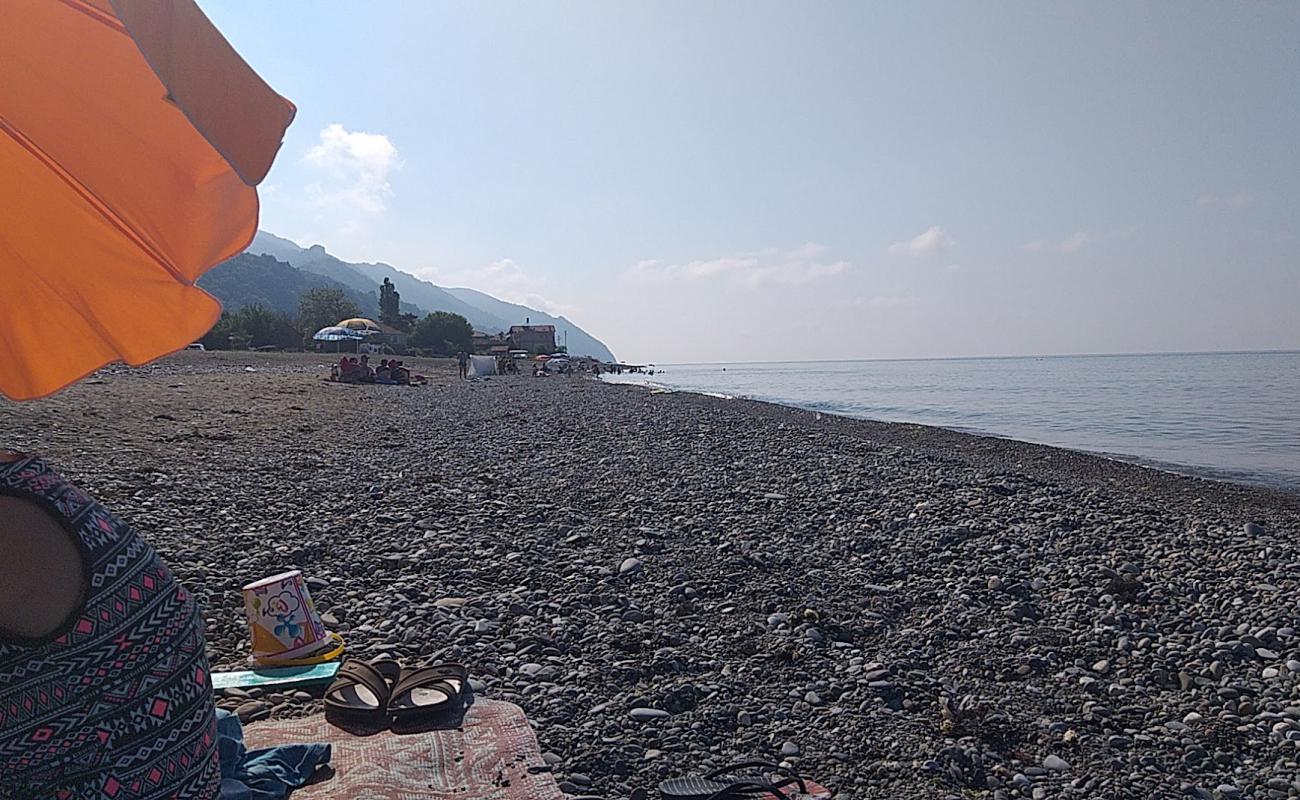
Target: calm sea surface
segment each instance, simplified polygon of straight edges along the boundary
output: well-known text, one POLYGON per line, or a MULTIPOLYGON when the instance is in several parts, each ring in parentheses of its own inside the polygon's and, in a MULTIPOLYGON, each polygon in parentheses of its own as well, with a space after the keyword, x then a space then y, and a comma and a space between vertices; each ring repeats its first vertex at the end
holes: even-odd
POLYGON ((662 365, 653 376, 606 376, 611 381, 650 383, 675 389, 751 398, 862 418, 920 423, 1101 453, 1185 472, 1300 491, 1300 352, 1030 357, 932 360, 662 365))

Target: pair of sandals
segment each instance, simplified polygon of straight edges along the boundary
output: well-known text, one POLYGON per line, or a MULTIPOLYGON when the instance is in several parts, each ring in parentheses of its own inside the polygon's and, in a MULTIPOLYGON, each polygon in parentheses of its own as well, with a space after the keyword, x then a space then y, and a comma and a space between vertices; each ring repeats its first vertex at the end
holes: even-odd
POLYGON ((396 723, 418 723, 462 707, 468 684, 468 671, 460 664, 439 664, 410 669, 402 667, 394 658, 379 658, 369 661, 351 659, 342 666, 324 694, 324 704, 327 712, 349 721, 373 723, 391 719, 396 723))
POLYGON ((789 800, 793 797, 805 797, 820 800, 830 797, 830 792, 818 784, 803 778, 788 768, 767 762, 753 761, 726 766, 699 777, 665 779, 658 786, 662 800, 789 800))

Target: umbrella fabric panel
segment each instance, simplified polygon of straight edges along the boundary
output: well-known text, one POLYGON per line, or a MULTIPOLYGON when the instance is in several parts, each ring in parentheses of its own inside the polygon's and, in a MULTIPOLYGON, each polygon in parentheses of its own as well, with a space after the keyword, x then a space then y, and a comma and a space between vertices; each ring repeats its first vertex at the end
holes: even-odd
POLYGON ((0 391, 16 399, 29 399, 47 394, 109 362, 118 359, 134 364, 146 362, 200 338, 218 319, 221 308, 215 299, 194 286, 179 282, 127 239, 98 224, 100 213, 72 188, 33 160, 13 157, 19 143, 0 134, 0 164, 7 164, 6 183, 25 187, 22 193, 0 190, 0 261, 3 286, 0 302, 0 391), (30 223, 29 215, 56 217, 81 235, 53 235, 43 226, 30 223))
POLYGON ((354 331, 341 327, 333 326, 324 328, 316 332, 313 336, 313 340, 326 341, 359 340, 366 338, 361 331, 354 331))
POLYGON ((378 324, 371 320, 366 318, 352 318, 338 322, 338 327, 359 331, 382 332, 378 324))
MULTIPOLYGON (((97 225, 128 229, 157 255, 157 260, 184 280, 194 281, 209 267, 240 252, 256 232, 257 195, 191 124, 179 107, 164 100, 167 92, 120 21, 74 0, 64 2, 23 0, 5 4, 5 24, 0 26, 0 125, 27 144, 17 157, 41 159, 108 209, 97 225)), ((32 213, 16 222, 44 226, 51 236, 70 235, 69 221, 32 213)), ((0 161, 0 173, 8 173, 13 164, 0 161)))
POLYGON ((276 93, 242 59, 192 1, 161 3, 156 0, 114 0, 110 3, 173 100, 194 126, 236 171, 247 185, 256 185, 265 177, 282 143, 283 134, 297 112, 293 104, 276 93))
POLYGON ((254 186, 277 151, 294 108, 263 84, 189 0, 0 0, 0 176, 0 393, 22 400, 49 394, 112 360, 141 364, 186 346, 208 330, 220 314, 217 302, 192 284, 208 268, 241 251, 256 232, 258 202, 254 186))

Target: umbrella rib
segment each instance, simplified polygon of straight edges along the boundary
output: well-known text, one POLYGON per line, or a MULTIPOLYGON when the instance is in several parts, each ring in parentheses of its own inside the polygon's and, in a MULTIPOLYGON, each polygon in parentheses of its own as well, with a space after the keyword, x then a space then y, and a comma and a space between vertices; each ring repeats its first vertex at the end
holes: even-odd
POLYGON ((65 5, 80 12, 114 30, 125 35, 130 34, 121 20, 99 9, 89 5, 83 0, 61 0, 65 5))
POLYGON ((4 116, 0 113, 0 131, 6 134, 48 168, 102 217, 175 279, 186 285, 193 285, 193 281, 186 278, 173 266, 142 236, 129 225, 92 191, 77 179, 53 158, 9 122, 4 116))

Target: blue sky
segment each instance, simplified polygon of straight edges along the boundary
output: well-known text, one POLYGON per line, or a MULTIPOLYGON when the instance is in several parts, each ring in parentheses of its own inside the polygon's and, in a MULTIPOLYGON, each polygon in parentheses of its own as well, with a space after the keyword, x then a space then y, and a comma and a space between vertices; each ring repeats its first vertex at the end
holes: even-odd
POLYGON ((300 110, 264 188, 262 228, 353 260, 381 260, 445 285, 466 285, 566 314, 630 360, 689 361, 1300 348, 1300 3, 846 3, 698 2, 373 3, 200 0, 202 7, 250 63, 300 110))

